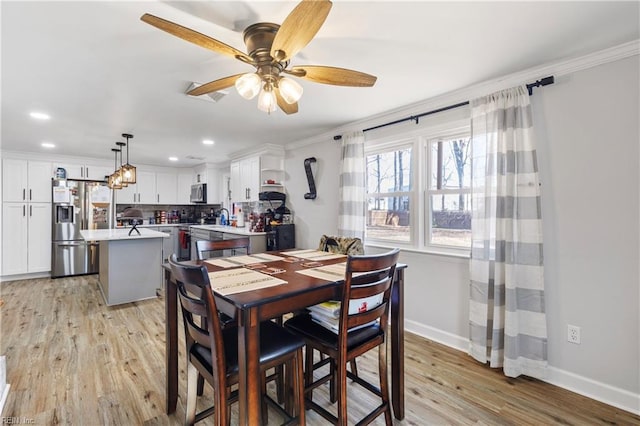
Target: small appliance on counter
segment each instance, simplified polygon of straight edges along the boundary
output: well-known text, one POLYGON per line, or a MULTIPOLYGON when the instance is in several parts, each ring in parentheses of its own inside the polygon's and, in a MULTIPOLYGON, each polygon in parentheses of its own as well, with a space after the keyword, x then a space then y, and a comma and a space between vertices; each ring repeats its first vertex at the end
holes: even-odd
POLYGON ((295 248, 295 228, 292 222, 292 216, 290 210, 285 206, 286 200, 286 193, 273 192, 263 192, 259 194, 259 200, 268 203, 269 207, 264 215, 264 229, 267 234, 267 250, 271 251, 295 248))

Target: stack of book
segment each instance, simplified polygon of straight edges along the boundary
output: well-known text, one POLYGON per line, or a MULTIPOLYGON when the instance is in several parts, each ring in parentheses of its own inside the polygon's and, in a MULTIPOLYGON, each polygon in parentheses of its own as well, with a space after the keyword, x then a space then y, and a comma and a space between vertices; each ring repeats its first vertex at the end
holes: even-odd
MULTIPOLYGON (((321 325, 334 333, 338 334, 339 328, 339 321, 341 305, 341 301, 327 301, 307 308, 309 311, 313 321, 321 325)), ((349 304, 349 315, 367 311, 379 305, 382 301, 382 293, 368 298, 351 300, 349 304)), ((370 325, 375 322, 365 324, 349 329, 350 332, 370 325)))

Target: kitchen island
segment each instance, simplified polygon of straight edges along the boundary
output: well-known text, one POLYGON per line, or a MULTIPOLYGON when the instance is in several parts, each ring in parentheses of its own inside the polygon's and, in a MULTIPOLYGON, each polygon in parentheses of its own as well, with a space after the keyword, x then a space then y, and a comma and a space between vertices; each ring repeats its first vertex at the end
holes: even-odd
POLYGON ((163 239, 169 237, 165 233, 143 228, 139 229, 140 235, 135 232, 128 236, 130 229, 81 230, 81 235, 87 241, 99 241, 99 285, 107 306, 111 306, 156 297, 156 290, 162 287, 162 253, 163 239))

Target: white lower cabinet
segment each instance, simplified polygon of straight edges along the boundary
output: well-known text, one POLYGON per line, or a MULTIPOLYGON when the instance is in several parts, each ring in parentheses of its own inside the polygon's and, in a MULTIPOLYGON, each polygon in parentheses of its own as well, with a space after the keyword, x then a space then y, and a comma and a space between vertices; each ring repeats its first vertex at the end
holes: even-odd
POLYGON ((4 202, 3 206, 2 227, 2 276, 50 271, 51 263, 51 203, 20 203, 4 202))

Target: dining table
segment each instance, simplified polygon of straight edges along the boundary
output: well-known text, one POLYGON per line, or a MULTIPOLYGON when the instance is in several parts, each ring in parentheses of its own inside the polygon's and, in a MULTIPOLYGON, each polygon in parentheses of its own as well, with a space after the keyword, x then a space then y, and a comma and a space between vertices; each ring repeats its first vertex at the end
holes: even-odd
MULTIPOLYGON (((251 426, 261 424, 261 379, 259 361, 259 323, 329 300, 340 300, 344 277, 333 272, 322 275, 323 268, 346 262, 347 256, 321 252, 311 249, 304 250, 295 249, 221 258, 215 258, 202 261, 186 261, 187 264, 204 264, 209 272, 218 310, 236 319, 238 330, 238 349, 239 381, 238 386, 239 424, 251 426), (216 288, 217 282, 223 282, 223 275, 239 267, 273 277, 274 281, 266 278, 261 281, 279 283, 275 285, 253 287, 242 284, 246 288, 234 290, 231 284, 216 288)), ((404 274, 407 264, 398 264, 392 286, 389 327, 391 376, 391 399, 394 418, 401 420, 405 417, 404 396, 404 274)), ((166 411, 169 415, 175 412, 178 398, 178 310, 177 285, 169 268, 165 266, 164 272, 165 280, 166 352, 166 411)))

